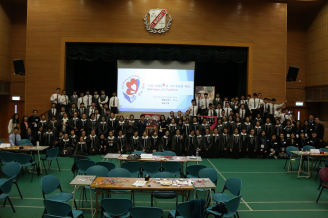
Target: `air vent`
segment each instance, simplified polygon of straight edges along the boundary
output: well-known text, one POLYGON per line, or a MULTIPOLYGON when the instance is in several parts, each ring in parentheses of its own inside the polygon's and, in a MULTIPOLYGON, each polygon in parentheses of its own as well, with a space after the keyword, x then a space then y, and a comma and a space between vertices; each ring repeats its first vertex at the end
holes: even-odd
POLYGON ((306 90, 306 101, 312 101, 313 91, 314 90, 306 90))
POLYGON ((10 93, 10 82, 0 82, 0 94, 7 95, 11 94, 10 93))
POLYGON ((328 99, 328 89, 322 89, 321 92, 321 100, 323 101, 327 101, 328 99))
POLYGON ((315 101, 319 101, 320 99, 320 89, 316 89, 314 90, 313 91, 313 100, 315 101))

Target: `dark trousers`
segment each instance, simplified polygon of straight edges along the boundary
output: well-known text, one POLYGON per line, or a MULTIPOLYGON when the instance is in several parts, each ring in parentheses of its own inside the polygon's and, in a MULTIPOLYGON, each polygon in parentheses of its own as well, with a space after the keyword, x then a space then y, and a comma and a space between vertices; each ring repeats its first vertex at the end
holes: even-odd
POLYGON ((113 114, 118 114, 118 108, 116 107, 111 107, 111 112, 115 113, 113 114))
POLYGON ((251 114, 253 119, 255 119, 258 113, 258 111, 259 110, 255 109, 250 110, 253 112, 251 114))

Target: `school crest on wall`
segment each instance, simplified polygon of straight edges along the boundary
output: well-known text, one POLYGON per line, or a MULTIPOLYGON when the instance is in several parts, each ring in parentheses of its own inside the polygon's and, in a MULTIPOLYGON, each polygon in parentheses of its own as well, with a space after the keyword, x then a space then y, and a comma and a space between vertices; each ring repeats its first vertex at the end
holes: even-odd
POLYGON ((169 15, 165 9, 150 9, 143 19, 144 19, 144 23, 146 30, 150 32, 151 33, 163 33, 167 32, 170 28, 172 20, 171 16, 169 15))

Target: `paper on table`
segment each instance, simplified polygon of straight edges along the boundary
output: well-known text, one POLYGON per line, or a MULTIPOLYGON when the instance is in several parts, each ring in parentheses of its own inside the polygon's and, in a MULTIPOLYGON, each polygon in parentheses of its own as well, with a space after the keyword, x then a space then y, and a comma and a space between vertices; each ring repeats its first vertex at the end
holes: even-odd
POLYGON ((0 148, 6 148, 10 147, 10 144, 8 143, 2 143, 0 146, 0 148))
POLYGON ((132 186, 141 187, 145 185, 146 183, 146 181, 138 180, 136 182, 132 184, 132 186))

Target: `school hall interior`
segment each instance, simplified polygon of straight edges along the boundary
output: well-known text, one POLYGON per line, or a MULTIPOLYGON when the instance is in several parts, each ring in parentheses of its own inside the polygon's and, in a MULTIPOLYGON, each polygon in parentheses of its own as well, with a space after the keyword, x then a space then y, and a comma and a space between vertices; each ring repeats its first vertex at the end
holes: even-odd
MULTIPOLYGON (((321 0, 119 0, 0 0, 0 156, 1 165, 0 180, 0 206, 0 217, 98 217, 103 216, 148 217, 218 217, 223 214, 227 217, 318 217, 327 215, 328 195, 325 184, 328 180, 327 160, 328 120, 328 1, 321 0), (267 138, 267 159, 263 158, 261 143, 256 141, 256 158, 250 158, 248 150, 237 159, 230 157, 229 151, 234 145, 234 141, 229 144, 226 156, 205 154, 207 139, 214 145, 214 131, 218 127, 209 128, 210 140, 206 136, 206 128, 202 129, 203 118, 212 116, 208 111, 210 106, 206 103, 193 134, 182 134, 180 155, 175 156, 171 147, 165 151, 158 145, 155 152, 160 152, 159 158, 152 154, 150 162, 159 164, 158 173, 167 173, 164 162, 177 162, 181 165, 173 179, 163 174, 160 181, 170 181, 161 183, 142 166, 145 160, 137 159, 140 164, 136 174, 129 172, 129 179, 110 170, 122 169, 125 163, 136 162, 126 156, 117 156, 121 147, 110 152, 102 151, 92 155, 67 156, 60 146, 65 140, 51 129, 58 139, 57 154, 50 164, 49 147, 42 150, 36 145, 37 139, 30 139, 32 146, 14 150, 1 145, 10 143, 10 135, 16 135, 12 124, 14 114, 18 114, 18 126, 24 125, 24 116, 31 117, 36 109, 40 119, 44 115, 49 125, 51 118, 49 114, 52 103, 60 104, 49 99, 58 89, 66 91, 69 97, 76 91, 79 98, 81 92, 105 91, 109 98, 119 90, 118 60, 165 61, 194 62, 194 98, 198 98, 195 87, 215 87, 215 94, 220 94, 221 100, 228 96, 229 106, 234 112, 231 116, 234 124, 227 128, 233 141, 234 129, 241 135, 246 116, 238 129, 235 119, 242 103, 233 108, 229 99, 249 95, 252 100, 254 92, 271 101, 275 99, 278 104, 285 103, 281 109, 288 109, 281 115, 263 111, 266 103, 259 105, 262 133, 267 118, 272 114, 272 128, 276 127, 276 120, 281 118, 283 128, 290 125, 285 123, 291 118, 291 132, 277 138, 280 144, 285 140, 288 144, 292 133, 298 139, 297 120, 303 132, 305 121, 311 120, 305 146, 313 146, 317 151, 301 151, 305 147, 297 144, 295 153, 283 149, 285 156, 273 155, 273 151, 283 151, 275 148, 271 151, 272 135, 278 133, 273 130, 267 138), (153 9, 165 10, 167 31, 160 33, 152 33, 144 26, 152 24, 149 11, 153 9), (88 185, 88 174, 77 166, 76 162, 81 159, 93 166, 105 166, 107 176, 97 176, 88 185), (200 162, 187 152, 193 136, 198 131, 203 141, 199 149, 200 162), (238 181, 240 186, 224 190, 228 196, 223 202, 216 199, 232 178, 238 181), (296 66, 299 70, 295 81, 285 81, 291 66, 296 66), (320 123, 323 131, 315 147, 312 134, 320 123), (52 190, 45 194, 44 188, 58 181, 61 189, 52 190), (18 164, 20 154, 27 154, 30 159, 26 165, 18 164), (147 179, 149 175, 151 185, 137 186, 131 183, 147 179), (117 215, 111 206, 120 205, 126 210, 117 215), (204 174, 191 175, 191 168, 200 170, 203 166, 204 174), (15 70, 13 60, 19 60, 20 66, 15 70), (118 190, 126 185, 132 189, 118 190), (7 167, 20 166, 14 170, 7 167), (108 152, 113 155, 105 159, 108 152)), ((124 114, 123 121, 129 123, 127 115, 134 114, 135 123, 140 122, 143 111, 117 111, 116 115, 124 114)), ((165 134, 158 126, 150 132, 150 128, 145 128, 146 133, 151 140, 155 129, 162 138, 165 134)), ((39 131, 30 120, 25 122, 27 129, 32 128, 31 135, 39 131)), ((218 114, 214 121, 229 122, 229 114, 225 119, 218 114)), ((123 155, 133 154, 129 141, 123 155)), ((224 142, 224 126, 219 130, 220 142, 224 142)), ((157 111, 156 114, 165 114, 165 119, 169 117, 169 111, 157 111)), ((252 116, 249 107, 245 104, 247 117, 252 116)), ((252 128, 256 128, 256 118, 252 117, 252 128)), ((186 115, 190 103, 182 112, 182 117, 186 115)), ((92 112, 88 112, 86 119, 90 121, 92 112)), ((155 76, 149 80, 161 83, 155 76)), ((170 140, 177 137, 169 131, 170 140)), ((49 139, 41 135, 45 145, 49 139)), ((110 111, 105 120, 110 123, 110 111)), ((214 110, 219 106, 212 101, 214 110)), ((118 141, 120 134, 113 132, 118 141)), ((193 115, 188 121, 192 125, 193 115)), ((140 140, 143 133, 139 128, 140 140)), ((246 129, 247 137, 252 134, 246 129)), ((110 137, 110 130, 104 138, 110 137)), ((185 127, 185 119, 180 121, 185 127)), ((170 130, 170 122, 165 126, 170 130)), ((42 134, 46 134, 47 125, 42 134)), ((92 135, 91 129, 86 135, 92 135)), ((186 129, 181 126, 180 132, 186 129)), ((120 126, 118 119, 115 124, 120 126)), ((146 153, 153 153, 150 149, 146 153)))

